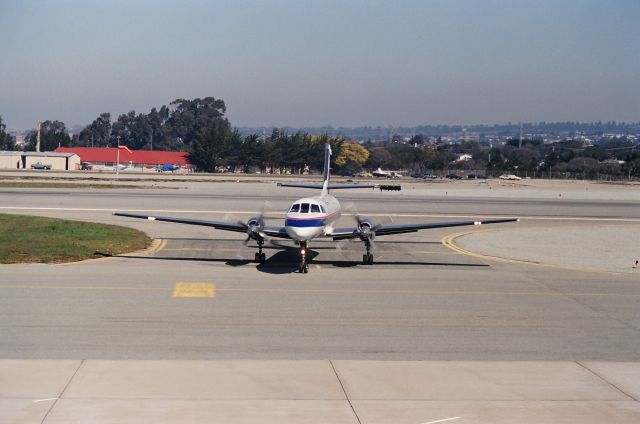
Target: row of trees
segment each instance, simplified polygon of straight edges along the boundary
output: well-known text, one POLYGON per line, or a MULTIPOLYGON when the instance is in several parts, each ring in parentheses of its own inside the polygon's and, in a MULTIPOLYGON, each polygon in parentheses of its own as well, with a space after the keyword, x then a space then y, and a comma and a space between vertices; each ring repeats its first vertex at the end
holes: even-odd
POLYGON ((369 153, 362 145, 346 143, 342 138, 325 135, 317 136, 301 133, 290 135, 275 129, 269 137, 260 138, 255 134, 244 137, 234 130, 226 119, 218 119, 209 127, 197 133, 191 146, 190 161, 200 169, 209 172, 223 169, 232 171, 294 173, 299 174, 306 171, 322 169, 324 156, 323 152, 326 142, 331 145, 334 161, 334 166, 337 170, 346 169, 359 169, 368 161, 369 153))
POLYGON ((104 113, 99 116, 88 126, 82 130, 72 144, 87 147, 108 147, 120 144, 136 150, 173 150, 182 149, 190 145, 198 132, 213 125, 216 121, 223 118, 226 108, 224 101, 213 97, 190 99, 177 99, 168 106, 164 105, 159 108, 152 108, 148 114, 137 113, 133 110, 119 116, 116 121, 112 123, 110 113, 104 113))
POLYGON ((14 150, 15 147, 12 139, 10 135, 6 131, 6 125, 3 123, 1 115, 0 117, 0 150, 14 150))
MULTIPOLYGON (((292 134, 276 129, 269 136, 247 135, 242 137, 225 116, 226 108, 223 100, 212 97, 189 99, 178 99, 144 114, 133 111, 121 115, 112 123, 110 113, 102 113, 78 134, 70 136, 63 121, 44 121, 41 126, 41 150, 53 150, 59 146, 112 147, 121 144, 133 149, 162 150, 185 150, 190 152, 190 161, 203 171, 213 171, 222 169, 250 171, 300 173, 310 169, 321 169, 323 158, 322 150, 325 143, 331 143, 334 154, 334 170, 350 172, 374 168, 403 169, 412 172, 458 172, 468 170, 479 171, 494 175, 506 172, 532 176, 567 176, 585 178, 597 178, 602 175, 612 176, 640 177, 640 154, 635 145, 625 140, 596 146, 583 146, 580 142, 570 141, 545 145, 541 140, 523 140, 521 147, 517 139, 500 146, 492 146, 474 141, 455 144, 439 144, 434 148, 426 143, 424 137, 418 133, 408 144, 396 142, 354 144, 346 142, 341 136, 315 135, 299 132, 292 134), (472 155, 472 160, 458 160, 461 154, 472 155)), ((11 150, 14 146, 0 117, 0 149, 11 150)), ((36 133, 32 132, 27 138, 26 150, 35 150, 36 133)))
MULTIPOLYGON (((110 113, 102 113, 78 134, 70 135, 64 123, 56 120, 48 120, 41 123, 41 151, 54 150, 58 147, 113 147, 119 144, 137 150, 187 150, 198 132, 213 125, 216 120, 223 119, 226 108, 223 101, 212 97, 191 100, 179 99, 171 102, 169 106, 162 105, 159 109, 154 108, 147 114, 131 111, 118 117, 116 121, 112 122, 110 113)), ((37 142, 37 134, 35 130, 27 135, 25 150, 34 150, 37 142)), ((12 150, 14 145, 6 145, 6 150, 12 150)))

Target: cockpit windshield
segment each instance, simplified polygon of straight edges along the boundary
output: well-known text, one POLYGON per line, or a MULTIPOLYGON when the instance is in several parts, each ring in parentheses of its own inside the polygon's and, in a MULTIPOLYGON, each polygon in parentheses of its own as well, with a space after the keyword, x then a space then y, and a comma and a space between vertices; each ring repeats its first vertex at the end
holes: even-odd
POLYGON ((296 203, 291 206, 289 213, 326 213, 324 208, 322 205, 311 203, 296 203))

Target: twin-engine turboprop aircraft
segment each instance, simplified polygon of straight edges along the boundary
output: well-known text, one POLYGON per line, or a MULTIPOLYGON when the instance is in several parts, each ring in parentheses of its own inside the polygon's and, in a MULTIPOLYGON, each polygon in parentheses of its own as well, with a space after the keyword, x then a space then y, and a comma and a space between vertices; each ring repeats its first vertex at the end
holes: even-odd
POLYGON ((373 265, 374 260, 371 250, 373 240, 377 236, 381 236, 414 232, 425 229, 510 222, 517 221, 515 218, 493 219, 478 221, 460 221, 414 224, 389 225, 377 224, 371 220, 356 215, 356 226, 351 227, 335 228, 334 224, 341 215, 341 207, 336 198, 328 193, 333 189, 372 188, 379 187, 383 189, 398 189, 379 185, 343 184, 330 184, 330 166, 331 149, 328 142, 325 147, 323 184, 298 184, 278 183, 283 187, 313 188, 321 189, 321 193, 317 196, 302 198, 294 202, 285 214, 285 222, 283 227, 265 226, 263 214, 250 218, 246 223, 240 222, 236 223, 230 222, 155 216, 124 213, 114 213, 114 215, 135 218, 212 227, 216 229, 243 233, 247 233, 247 241, 251 239, 257 241, 258 251, 255 255, 255 262, 265 263, 266 257, 262 250, 266 240, 272 238, 281 238, 294 240, 299 245, 300 261, 298 271, 303 274, 308 272, 307 254, 309 241, 321 237, 327 237, 335 240, 358 239, 364 242, 366 252, 363 256, 363 264, 373 265))

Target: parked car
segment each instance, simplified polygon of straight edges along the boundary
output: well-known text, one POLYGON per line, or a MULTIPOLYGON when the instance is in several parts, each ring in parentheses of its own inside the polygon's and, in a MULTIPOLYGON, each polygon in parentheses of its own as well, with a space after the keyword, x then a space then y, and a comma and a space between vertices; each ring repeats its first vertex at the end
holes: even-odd
POLYGON ((50 170, 51 170, 52 166, 53 165, 47 164, 45 164, 41 162, 37 162, 31 165, 31 169, 50 170))
POLYGON ((499 179, 506 180, 521 180, 521 178, 513 174, 503 174, 499 176, 499 179))
POLYGON ((464 178, 457 174, 449 174, 445 176, 449 179, 461 180, 464 178))
POLYGON ((92 165, 88 162, 81 162, 81 170, 90 170, 92 169, 92 165))
POLYGON ((421 179, 437 179, 437 176, 434 175, 430 173, 425 173, 417 172, 419 173, 414 173, 410 175, 411 177, 421 179))
POLYGON ((484 175, 473 174, 469 174, 467 177, 467 179, 486 179, 488 178, 484 175))

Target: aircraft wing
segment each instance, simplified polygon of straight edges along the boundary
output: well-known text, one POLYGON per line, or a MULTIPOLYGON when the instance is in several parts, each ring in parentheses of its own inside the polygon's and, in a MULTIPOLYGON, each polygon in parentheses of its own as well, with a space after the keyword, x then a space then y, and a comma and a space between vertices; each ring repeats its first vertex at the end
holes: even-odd
MULTIPOLYGON (((393 190, 397 191, 401 190, 401 186, 397 185, 373 184, 329 184, 327 188, 330 190, 341 189, 373 188, 378 188, 383 191, 386 190, 393 190)), ((324 185, 320 184, 308 184, 286 183, 278 183, 277 185, 281 187, 307 188, 314 189, 322 189, 324 185)))
MULTIPOLYGON (((121 213, 117 212, 112 215, 134 218, 145 219, 152 221, 160 221, 185 224, 211 227, 220 230, 231 231, 235 232, 246 233, 248 228, 247 225, 241 222, 236 223, 223 221, 215 221, 195 219, 157 216, 143 215, 139 214, 121 213)), ((290 238, 286 232, 285 227, 276 227, 264 226, 261 231, 269 237, 290 238)))
MULTIPOLYGON (((515 218, 502 218, 500 219, 494 219, 471 221, 456 221, 414 224, 385 225, 373 226, 372 230, 376 236, 380 236, 416 232, 420 230, 429 229, 474 225, 493 224, 497 223, 514 222, 519 220, 515 218)), ((358 227, 348 227, 346 228, 335 228, 332 233, 326 235, 336 240, 342 240, 355 238, 359 237, 358 227)))

